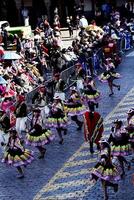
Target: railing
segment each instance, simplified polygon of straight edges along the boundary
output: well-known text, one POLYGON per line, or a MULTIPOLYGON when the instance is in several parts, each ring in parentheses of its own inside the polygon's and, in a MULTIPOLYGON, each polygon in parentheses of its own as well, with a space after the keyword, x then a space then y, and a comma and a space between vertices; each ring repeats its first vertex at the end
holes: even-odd
MULTIPOLYGON (((94 52, 92 57, 91 57, 88 59, 89 63, 90 63, 88 67, 85 68, 87 73, 87 75, 91 75, 96 74, 96 73, 101 67, 103 60, 103 52, 102 48, 100 48, 94 52)), ((117 40, 117 52, 124 52, 125 54, 125 51, 130 49, 131 47, 132 39, 132 35, 128 33, 129 34, 127 34, 119 40, 117 40)), ((75 74, 75 65, 72 66, 66 69, 62 72, 61 73, 61 78, 65 81, 66 85, 66 89, 70 87, 70 86, 74 84, 74 81, 72 81, 73 77, 70 78, 71 75, 74 74, 75 74)), ((39 89, 40 86, 37 87, 30 92, 28 94, 27 92, 26 101, 28 105, 32 104, 32 99, 35 94, 39 89)), ((50 79, 49 79, 49 80, 45 82, 45 86, 47 83, 48 82, 52 80, 50 79)))

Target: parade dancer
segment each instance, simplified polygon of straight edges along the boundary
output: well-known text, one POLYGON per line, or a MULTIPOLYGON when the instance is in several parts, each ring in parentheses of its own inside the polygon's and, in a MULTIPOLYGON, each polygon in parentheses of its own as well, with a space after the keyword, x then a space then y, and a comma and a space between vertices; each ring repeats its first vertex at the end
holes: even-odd
POLYGON ((43 120, 41 114, 41 110, 39 108, 35 108, 33 111, 33 114, 31 122, 31 127, 26 136, 26 144, 29 145, 33 146, 37 148, 39 150, 40 154, 38 158, 41 159, 43 159, 46 152, 46 147, 45 149, 44 145, 49 143, 54 139, 54 135, 52 134, 50 130, 45 129, 41 128, 43 127, 43 120))
POLYGON ((81 102, 81 98, 78 92, 77 91, 76 87, 71 87, 70 89, 71 93, 68 101, 64 103, 64 109, 68 116, 71 116, 71 119, 76 123, 78 127, 77 130, 81 130, 83 125, 83 122, 78 119, 79 114, 80 115, 83 115, 86 110, 87 110, 85 106, 84 107, 82 100, 81 102))
MULTIPOLYGON (((132 108, 126 113, 128 114, 127 121, 127 125, 126 129, 129 135, 129 142, 130 142, 133 153, 134 153, 134 108, 132 108)), ((134 162, 134 158, 132 158, 131 162, 134 162)))
POLYGON ((24 148, 24 146, 22 146, 22 144, 16 130, 14 129, 10 129, 10 134, 9 139, 7 144, 3 143, 2 144, 3 146, 6 145, 4 156, 2 160, 2 162, 8 164, 8 165, 16 167, 17 171, 19 172, 19 176, 16 177, 20 178, 24 178, 24 173, 22 167, 23 166, 25 167, 32 162, 34 158, 33 155, 32 151, 29 150, 24 148))
POLYGON ((94 109, 95 105, 97 109, 98 107, 98 101, 100 97, 100 93, 96 88, 95 83, 92 77, 91 76, 87 76, 85 79, 84 83, 83 96, 84 99, 87 103, 90 108, 92 105, 93 109, 94 112, 95 108, 94 109))
POLYGON ((114 80, 119 78, 121 77, 119 73, 115 72, 114 68, 115 70, 115 66, 114 65, 111 61, 110 63, 106 63, 106 66, 105 64, 106 71, 99 76, 99 80, 104 83, 107 82, 110 90, 110 92, 109 96, 112 96, 114 94, 113 89, 113 87, 116 87, 120 92, 120 85, 118 85, 112 82, 114 81, 114 80))
POLYGON ((112 132, 109 137, 108 141, 111 145, 111 152, 112 156, 114 156, 118 157, 118 159, 120 163, 122 170, 122 176, 121 174, 122 178, 125 174, 124 163, 128 168, 129 171, 130 167, 130 163, 126 160, 124 156, 128 156, 129 155, 131 151, 131 147, 129 143, 129 136, 126 131, 124 125, 123 127, 123 122, 120 120, 116 120, 115 122, 114 120, 114 125, 111 130, 112 132))
POLYGON ((118 187, 117 180, 118 182, 121 178, 120 175, 121 173, 119 169, 116 165, 113 164, 111 157, 111 150, 110 146, 108 142, 104 140, 103 140, 101 141, 100 142, 100 158, 98 162, 92 170, 91 175, 91 180, 95 182, 99 179, 101 180, 103 191, 104 189, 104 200, 108 200, 108 195, 107 188, 109 187, 113 187, 115 193, 116 192, 118 191, 118 187))
POLYGON ((98 112, 94 112, 91 106, 90 111, 85 112, 84 115, 84 133, 85 139, 88 143, 89 141, 90 147, 90 153, 93 154, 94 152, 93 144, 95 143, 97 146, 98 151, 99 149, 99 142, 102 136, 104 130, 103 123, 103 119, 99 113, 98 112))
POLYGON ((60 139, 59 144, 63 144, 64 139, 63 138, 62 132, 63 132, 65 136, 67 133, 67 131, 68 119, 65 113, 64 112, 64 107, 61 99, 58 95, 57 97, 54 97, 54 101, 51 107, 49 115, 47 119, 46 120, 46 127, 52 128, 56 128, 57 131, 60 139))

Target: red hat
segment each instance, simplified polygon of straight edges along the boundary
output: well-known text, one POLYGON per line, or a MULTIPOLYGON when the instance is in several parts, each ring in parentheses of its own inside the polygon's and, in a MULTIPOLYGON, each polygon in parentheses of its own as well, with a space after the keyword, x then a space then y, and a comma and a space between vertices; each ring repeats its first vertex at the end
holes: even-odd
POLYGON ((21 95, 18 95, 17 98, 20 103, 24 101, 25 101, 25 96, 21 95))

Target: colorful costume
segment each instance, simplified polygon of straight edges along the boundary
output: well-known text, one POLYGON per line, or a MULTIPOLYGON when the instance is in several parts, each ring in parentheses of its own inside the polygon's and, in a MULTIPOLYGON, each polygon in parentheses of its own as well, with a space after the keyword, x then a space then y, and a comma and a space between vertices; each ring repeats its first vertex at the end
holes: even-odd
POLYGON ((31 128, 32 126, 30 133, 29 132, 26 136, 26 144, 37 147, 42 146, 51 142, 54 138, 54 136, 50 130, 44 129, 42 127, 42 118, 40 114, 37 117, 33 116, 31 123, 31 128))
POLYGON ((83 90, 84 95, 83 95, 85 100, 86 100, 87 103, 88 101, 96 103, 100 97, 100 92, 97 90, 96 90, 93 80, 90 81, 86 84, 85 82, 85 86, 83 90))
POLYGON ((98 143, 100 140, 101 139, 104 128, 103 127, 103 119, 99 113, 97 112, 91 112, 87 111, 86 113, 85 111, 84 118, 84 132, 85 140, 88 141, 92 141, 94 143, 98 144, 98 143))
POLYGON ((34 159, 32 151, 29 150, 24 148, 21 144, 20 140, 17 136, 13 137, 10 136, 9 139, 4 155, 4 159, 3 157, 2 162, 15 167, 24 166, 25 166, 31 163, 33 160, 34 159))
POLYGON ((67 112, 68 116, 73 116, 77 115, 75 116, 81 115, 87 110, 85 106, 82 104, 79 94, 78 94, 76 90, 74 93, 72 93, 68 101, 69 102, 64 103, 64 109, 66 114, 67 112))
POLYGON ((68 119, 66 115, 65 116, 63 106, 61 102, 57 102, 59 103, 53 103, 51 109, 49 116, 46 120, 46 127, 53 128, 66 128, 68 124, 68 119))
POLYGON ((101 150, 100 155, 100 159, 98 163, 96 164, 91 173, 93 177, 94 176, 97 177, 103 180, 111 182, 118 181, 121 179, 121 175, 120 177, 121 172, 119 170, 112 162, 111 158, 110 149, 108 148, 103 148, 105 149, 101 150))
POLYGON ((134 149, 134 110, 131 112, 133 112, 131 116, 130 117, 129 116, 127 120, 128 122, 128 127, 127 125, 126 129, 129 135, 129 141, 133 149, 134 149))
POLYGON ((122 76, 120 74, 116 72, 112 69, 107 71, 106 71, 99 76, 99 80, 104 83, 107 83, 109 81, 107 80, 112 80, 120 78, 122 76))
POLYGON ((131 151, 131 147, 129 143, 129 136, 126 131, 124 127, 120 127, 119 129, 115 129, 115 127, 113 127, 113 129, 108 141, 110 142, 108 143, 112 143, 111 146, 111 154, 114 156, 127 156, 129 155, 131 151))

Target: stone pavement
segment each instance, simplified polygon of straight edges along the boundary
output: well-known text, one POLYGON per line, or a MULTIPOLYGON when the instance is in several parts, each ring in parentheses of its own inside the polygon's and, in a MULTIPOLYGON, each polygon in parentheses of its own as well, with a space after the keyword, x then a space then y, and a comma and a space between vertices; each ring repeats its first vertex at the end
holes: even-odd
MULTIPOLYGON (((65 137, 64 143, 61 147, 58 143, 58 136, 52 144, 46 146, 47 150, 45 160, 38 160, 37 156, 38 154, 37 150, 33 149, 35 152, 35 161, 29 166, 25 170, 25 178, 21 180, 16 179, 16 169, 8 167, 1 163, 0 164, 0 200, 54 200, 71 200, 93 200, 103 200, 100 184, 92 185, 89 180, 90 172, 91 167, 95 164, 97 157, 96 153, 92 158, 91 156, 88 150, 89 150, 88 144, 84 144, 83 131, 76 131, 76 126, 72 123, 69 127, 68 133, 65 137)), ((100 101, 99 110, 105 120, 105 134, 107 135, 109 132, 109 127, 112 121, 118 117, 125 121, 126 117, 126 111, 133 106, 134 108, 134 68, 133 63, 134 57, 134 53, 131 53, 123 59, 122 65, 118 68, 118 72, 122 73, 122 78, 116 81, 121 84, 121 91, 115 91, 115 95, 111 97, 108 96, 109 92, 108 89, 107 84, 103 84, 97 81, 97 85, 102 94, 101 103, 100 101)), ((114 195, 113 191, 110 191, 110 199, 125 200, 134 200, 134 192, 133 194, 134 187, 131 183, 131 174, 134 173, 134 167, 132 164, 132 168, 127 174, 126 179, 120 182, 120 188, 118 193, 114 195)))

